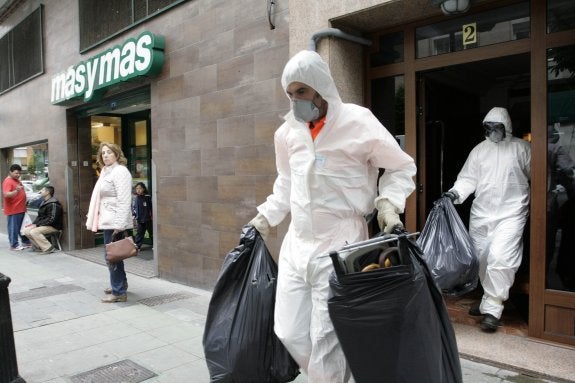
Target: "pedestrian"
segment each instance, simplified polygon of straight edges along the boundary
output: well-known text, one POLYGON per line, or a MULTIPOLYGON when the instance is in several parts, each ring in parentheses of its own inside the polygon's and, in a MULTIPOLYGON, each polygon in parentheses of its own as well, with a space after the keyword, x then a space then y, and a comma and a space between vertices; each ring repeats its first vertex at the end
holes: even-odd
POLYGON ((9 174, 4 180, 2 184, 3 204, 3 211, 7 218, 7 228, 10 245, 10 249, 16 251, 22 250, 26 248, 30 248, 32 245, 29 239, 21 234, 21 227, 26 211, 26 195, 24 187, 20 181, 21 173, 22 169, 20 165, 16 164, 12 164, 9 169, 9 174))
POLYGON ((475 194, 470 213, 469 232, 479 263, 479 278, 484 292, 480 304, 472 306, 469 311, 470 316, 483 316, 479 327, 486 332, 495 332, 499 325, 502 313, 517 271, 521 263, 523 250, 522 236, 529 212, 530 190, 530 167, 531 157, 530 144, 526 141, 512 136, 512 125, 507 109, 495 106, 488 112, 483 121, 486 139, 472 149, 452 188, 443 195, 450 197, 455 204, 463 203, 470 194, 475 194))
POLYGON ((280 251, 274 325, 275 332, 312 383, 349 382, 353 379, 328 313, 329 275, 334 269, 327 251, 339 249, 346 244, 367 239, 368 234, 365 216, 376 207, 381 211, 378 217, 382 228, 389 233, 395 226, 403 227, 398 214, 403 212, 406 198, 414 189, 413 177, 417 170, 412 158, 402 151, 395 139, 368 109, 352 104, 343 103, 327 65, 317 53, 312 51, 301 51, 289 60, 284 69, 281 80, 283 88, 291 102, 291 110, 275 134, 277 176, 272 193, 258 208, 258 215, 250 222, 266 239, 270 228, 277 225, 291 212, 291 222, 280 251), (379 197, 377 181, 378 167, 386 169, 379 181, 379 197))
POLYGON ((152 200, 144 183, 139 181, 135 186, 136 195, 134 199, 133 208, 133 217, 136 222, 137 228, 135 242, 138 248, 141 249, 146 232, 148 233, 150 239, 153 240, 153 235, 152 204, 152 200))
MULTIPOLYGON (((114 143, 101 142, 97 154, 97 165, 101 169, 99 178, 94 187, 87 216, 86 228, 94 232, 103 230, 104 244, 123 238, 128 230, 133 228, 131 209, 132 176, 126 166, 127 161, 120 147, 114 143)), ((109 262, 105 250, 104 253, 110 276, 110 287, 103 290, 108 295, 101 300, 105 303, 122 302, 127 301, 127 292, 128 284, 123 261, 113 263, 109 262)))
POLYGON ((46 186, 41 189, 40 193, 42 201, 38 210, 37 216, 33 223, 24 229, 25 236, 30 239, 33 245, 33 251, 39 250, 43 254, 49 254, 56 250, 49 240, 46 237, 46 235, 56 233, 63 229, 63 210, 61 204, 54 196, 54 187, 50 186, 46 186))

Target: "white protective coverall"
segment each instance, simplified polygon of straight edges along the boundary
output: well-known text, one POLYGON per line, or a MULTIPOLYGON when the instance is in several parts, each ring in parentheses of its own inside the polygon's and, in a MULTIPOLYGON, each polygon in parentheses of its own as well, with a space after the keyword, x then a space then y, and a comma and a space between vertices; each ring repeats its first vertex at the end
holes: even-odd
POLYGON ((503 303, 508 297, 508 292, 514 281, 515 274, 521 263, 523 249, 522 238, 524 227, 528 216, 530 196, 529 190, 531 153, 530 144, 526 141, 512 136, 512 127, 509 115, 505 108, 496 107, 491 109, 485 117, 483 122, 499 122, 504 124, 506 136, 502 141, 495 143, 486 138, 471 151, 451 190, 455 190, 459 196, 453 203, 462 203, 470 194, 475 193, 470 214, 469 231, 479 262, 479 276, 484 292, 479 311, 483 314, 491 314, 500 320, 503 309, 503 303))
POLYGON ((286 63, 282 77, 282 85, 285 91, 292 82, 301 82, 315 89, 328 103, 325 125, 313 142, 307 123, 297 122, 291 110, 285 117, 285 121, 275 133, 276 166, 278 174, 272 193, 258 209, 272 227, 277 225, 291 212, 291 221, 280 251, 275 311, 275 332, 312 383, 340 383, 350 381, 350 373, 328 313, 329 276, 333 269, 331 259, 326 255, 329 251, 338 249, 347 244, 367 239, 367 226, 364 216, 374 209, 378 168, 386 168, 379 184, 379 198, 386 198, 395 205, 400 213, 404 210, 405 200, 415 187, 412 178, 417 170, 412 158, 401 149, 394 138, 368 109, 352 104, 342 103, 327 65, 315 51, 301 51, 286 63))

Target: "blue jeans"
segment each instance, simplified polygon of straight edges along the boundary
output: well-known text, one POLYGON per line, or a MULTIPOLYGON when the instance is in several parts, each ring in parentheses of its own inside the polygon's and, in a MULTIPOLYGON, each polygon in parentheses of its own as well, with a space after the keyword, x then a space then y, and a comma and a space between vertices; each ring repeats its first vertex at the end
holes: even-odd
POLYGON ((8 215, 7 218, 7 228, 10 245, 13 249, 14 248, 18 247, 19 243, 19 238, 21 238, 22 245, 30 245, 30 241, 27 237, 20 235, 20 230, 24 217, 25 213, 16 213, 18 214, 8 215))
MULTIPOLYGON (((122 261, 115 263, 109 263, 107 259, 107 255, 105 252, 105 258, 109 269, 110 277, 110 283, 112 290, 112 294, 116 296, 122 295, 126 293, 127 289, 127 278, 124 267, 124 262, 122 261)), ((112 242, 112 238, 113 230, 103 230, 104 238, 104 243, 107 244, 112 242)))

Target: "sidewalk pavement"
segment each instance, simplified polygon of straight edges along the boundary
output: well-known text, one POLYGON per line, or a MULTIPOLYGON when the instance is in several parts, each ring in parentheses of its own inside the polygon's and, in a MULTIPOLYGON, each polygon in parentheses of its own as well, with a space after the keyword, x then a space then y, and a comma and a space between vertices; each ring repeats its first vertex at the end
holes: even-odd
MULTIPOLYGON (((128 274, 129 289, 127 302, 110 304, 99 303, 108 282, 107 267, 61 252, 45 255, 23 251, 9 251, 6 235, 0 234, 0 273, 12 278, 9 288, 14 335, 20 376, 28 383, 78 383, 82 382, 103 383, 137 382, 156 383, 208 383, 209 376, 203 353, 202 337, 211 292, 159 279, 128 274)), ((455 325, 459 347, 467 352, 461 360, 465 382, 479 383, 512 382, 567 382, 575 377, 575 351, 531 342, 521 337, 495 334, 485 340, 473 327, 455 325), (524 366, 506 365, 504 353, 529 356, 529 348, 534 344, 538 345, 539 364, 524 366), (472 348, 483 348, 489 346, 501 363, 486 362, 480 353, 474 362, 472 348), (558 360, 549 363, 548 358, 556 358, 558 349, 567 350, 567 369, 547 367, 562 362, 558 360), (478 336, 469 336, 468 331, 478 336)), ((308 380, 301 374, 294 382, 303 383, 308 380)))

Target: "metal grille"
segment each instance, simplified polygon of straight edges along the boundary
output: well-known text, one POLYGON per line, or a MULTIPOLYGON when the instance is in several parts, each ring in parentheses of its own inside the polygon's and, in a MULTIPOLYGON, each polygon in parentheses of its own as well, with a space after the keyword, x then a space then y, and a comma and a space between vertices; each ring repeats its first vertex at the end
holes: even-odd
POLYGON ((29 79, 39 74, 43 73, 43 47, 42 7, 40 7, 32 13, 0 39, 0 93, 20 84, 29 79))
POLYGON ((79 0, 80 44, 80 50, 84 51, 110 38, 132 26, 153 15, 167 9, 172 5, 186 1, 187 0, 109 0, 105 1, 97 0, 79 0))
POLYGON ((124 360, 115 363, 97 368, 71 377, 70 379, 72 383, 139 383, 158 375, 151 371, 129 360, 124 360))
POLYGON ((140 300, 139 303, 152 307, 171 302, 185 299, 189 299, 197 296, 196 294, 184 292, 179 292, 181 293, 168 294, 152 297, 140 300))
POLYGON ((47 287, 43 287, 23 292, 12 294, 10 294, 10 300, 15 301, 23 301, 37 299, 57 295, 65 294, 73 292, 81 291, 86 290, 79 286, 66 284, 64 285, 60 285, 47 287))
POLYGON ((9 34, 0 39, 0 93, 10 88, 10 79, 11 57, 9 39, 9 34))
POLYGON ((41 17, 40 11, 36 11, 24 20, 13 29, 13 45, 14 77, 14 83, 18 84, 35 75, 42 72, 42 42, 41 17))

